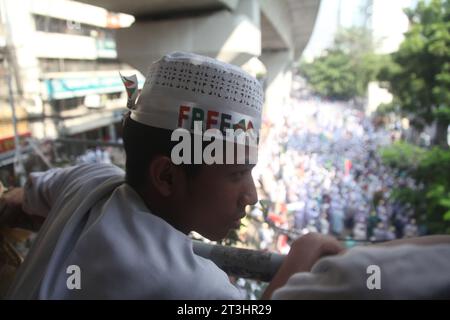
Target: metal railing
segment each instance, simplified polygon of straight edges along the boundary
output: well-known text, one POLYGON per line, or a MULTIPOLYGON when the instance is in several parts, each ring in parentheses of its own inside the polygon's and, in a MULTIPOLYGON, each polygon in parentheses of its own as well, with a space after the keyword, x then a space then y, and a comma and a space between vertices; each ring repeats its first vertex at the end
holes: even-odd
POLYGON ((193 244, 194 253, 205 258, 212 260, 215 264, 229 275, 237 277, 269 282, 276 273, 284 260, 285 255, 270 252, 226 246, 209 244, 198 241, 194 241, 193 244))

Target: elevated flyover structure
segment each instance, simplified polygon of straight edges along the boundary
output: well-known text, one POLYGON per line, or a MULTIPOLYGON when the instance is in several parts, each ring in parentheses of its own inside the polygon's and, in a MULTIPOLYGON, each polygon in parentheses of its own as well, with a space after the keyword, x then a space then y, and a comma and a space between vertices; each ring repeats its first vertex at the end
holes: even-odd
POLYGON ((213 57, 223 61, 242 66, 246 69, 250 66, 259 66, 264 70, 250 70, 256 77, 265 74, 266 105, 265 114, 275 122, 280 114, 277 109, 282 106, 289 95, 291 84, 291 64, 300 57, 312 33, 321 0, 169 0, 135 0, 131 1, 119 0, 81 0, 81 2, 102 7, 110 11, 131 14, 137 19, 130 27, 117 30, 116 42, 119 59, 138 69, 145 75, 151 62, 171 51, 188 51, 213 57), (263 63, 254 63, 257 58, 263 63))

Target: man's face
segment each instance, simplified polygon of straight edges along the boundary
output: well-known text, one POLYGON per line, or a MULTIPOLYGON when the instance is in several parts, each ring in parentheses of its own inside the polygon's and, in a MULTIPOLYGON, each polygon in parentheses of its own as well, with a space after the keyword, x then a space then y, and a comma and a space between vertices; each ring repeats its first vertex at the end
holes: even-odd
POLYGON ((205 165, 195 177, 189 179, 186 185, 186 191, 184 194, 184 214, 189 220, 190 229, 199 233, 211 240, 219 240, 224 238, 230 230, 239 228, 241 219, 245 216, 245 207, 256 203, 258 199, 251 171, 254 165, 205 165))

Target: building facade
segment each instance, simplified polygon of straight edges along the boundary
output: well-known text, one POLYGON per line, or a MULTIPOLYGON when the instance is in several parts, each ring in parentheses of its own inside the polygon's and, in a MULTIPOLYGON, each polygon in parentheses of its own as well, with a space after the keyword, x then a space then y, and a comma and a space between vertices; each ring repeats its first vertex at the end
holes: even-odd
MULTIPOLYGON (((0 0, 0 74, 0 168, 13 165, 16 158, 15 141, 30 137, 41 139, 53 139, 63 137, 109 141, 115 141, 121 134, 117 132, 126 104, 125 93, 120 79, 119 72, 125 75, 138 73, 139 79, 143 84, 143 76, 135 70, 117 59, 115 36, 116 29, 129 26, 134 20, 132 16, 109 12, 105 9, 74 1, 60 0, 30 0, 18 2, 13 0, 0 0)), ((22 158, 26 158, 27 148, 22 150, 22 158)))

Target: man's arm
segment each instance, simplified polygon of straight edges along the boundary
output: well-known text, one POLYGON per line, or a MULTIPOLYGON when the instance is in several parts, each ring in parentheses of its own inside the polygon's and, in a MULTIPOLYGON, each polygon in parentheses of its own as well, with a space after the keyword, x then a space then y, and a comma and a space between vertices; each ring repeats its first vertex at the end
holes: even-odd
POLYGON ((91 165, 80 165, 63 168, 56 168, 43 172, 36 172, 29 174, 25 187, 12 190, 0 198, 0 226, 3 220, 14 220, 14 216, 17 215, 17 219, 31 220, 31 226, 25 228, 32 229, 36 223, 38 228, 48 215, 55 203, 66 191, 70 186, 72 182, 78 179, 83 179, 94 178, 101 182, 110 177, 118 175, 123 175, 123 171, 118 168, 111 165, 101 165, 95 164, 91 165), (39 216, 40 218, 32 217, 39 216))
POLYGON ((450 280, 448 271, 450 266, 450 248, 449 244, 450 236, 429 236, 425 237, 398 240, 381 244, 355 247, 349 250, 344 254, 320 259, 309 272, 300 272, 291 276, 287 283, 271 294, 271 298, 278 299, 449 299, 450 280), (378 268, 371 274, 369 270, 370 265, 378 268))
POLYGON ((23 188, 15 188, 3 194, 0 200, 0 226, 11 227, 18 227, 33 230, 38 230, 47 216, 55 200, 63 190, 66 183, 70 179, 70 175, 74 167, 57 168, 42 172, 37 172, 29 174, 26 184, 23 188))
MULTIPOLYGON (((314 264, 323 257, 333 255, 346 253, 346 251, 337 240, 331 237, 315 233, 310 233, 299 238, 294 242, 288 255, 277 273, 270 283, 263 295, 261 299, 270 299, 275 290, 285 285, 287 281, 293 274, 301 272, 310 272, 314 264)), ((393 247, 401 245, 425 245, 450 244, 450 235, 433 235, 413 238, 401 239, 370 245, 367 247, 393 247)))

